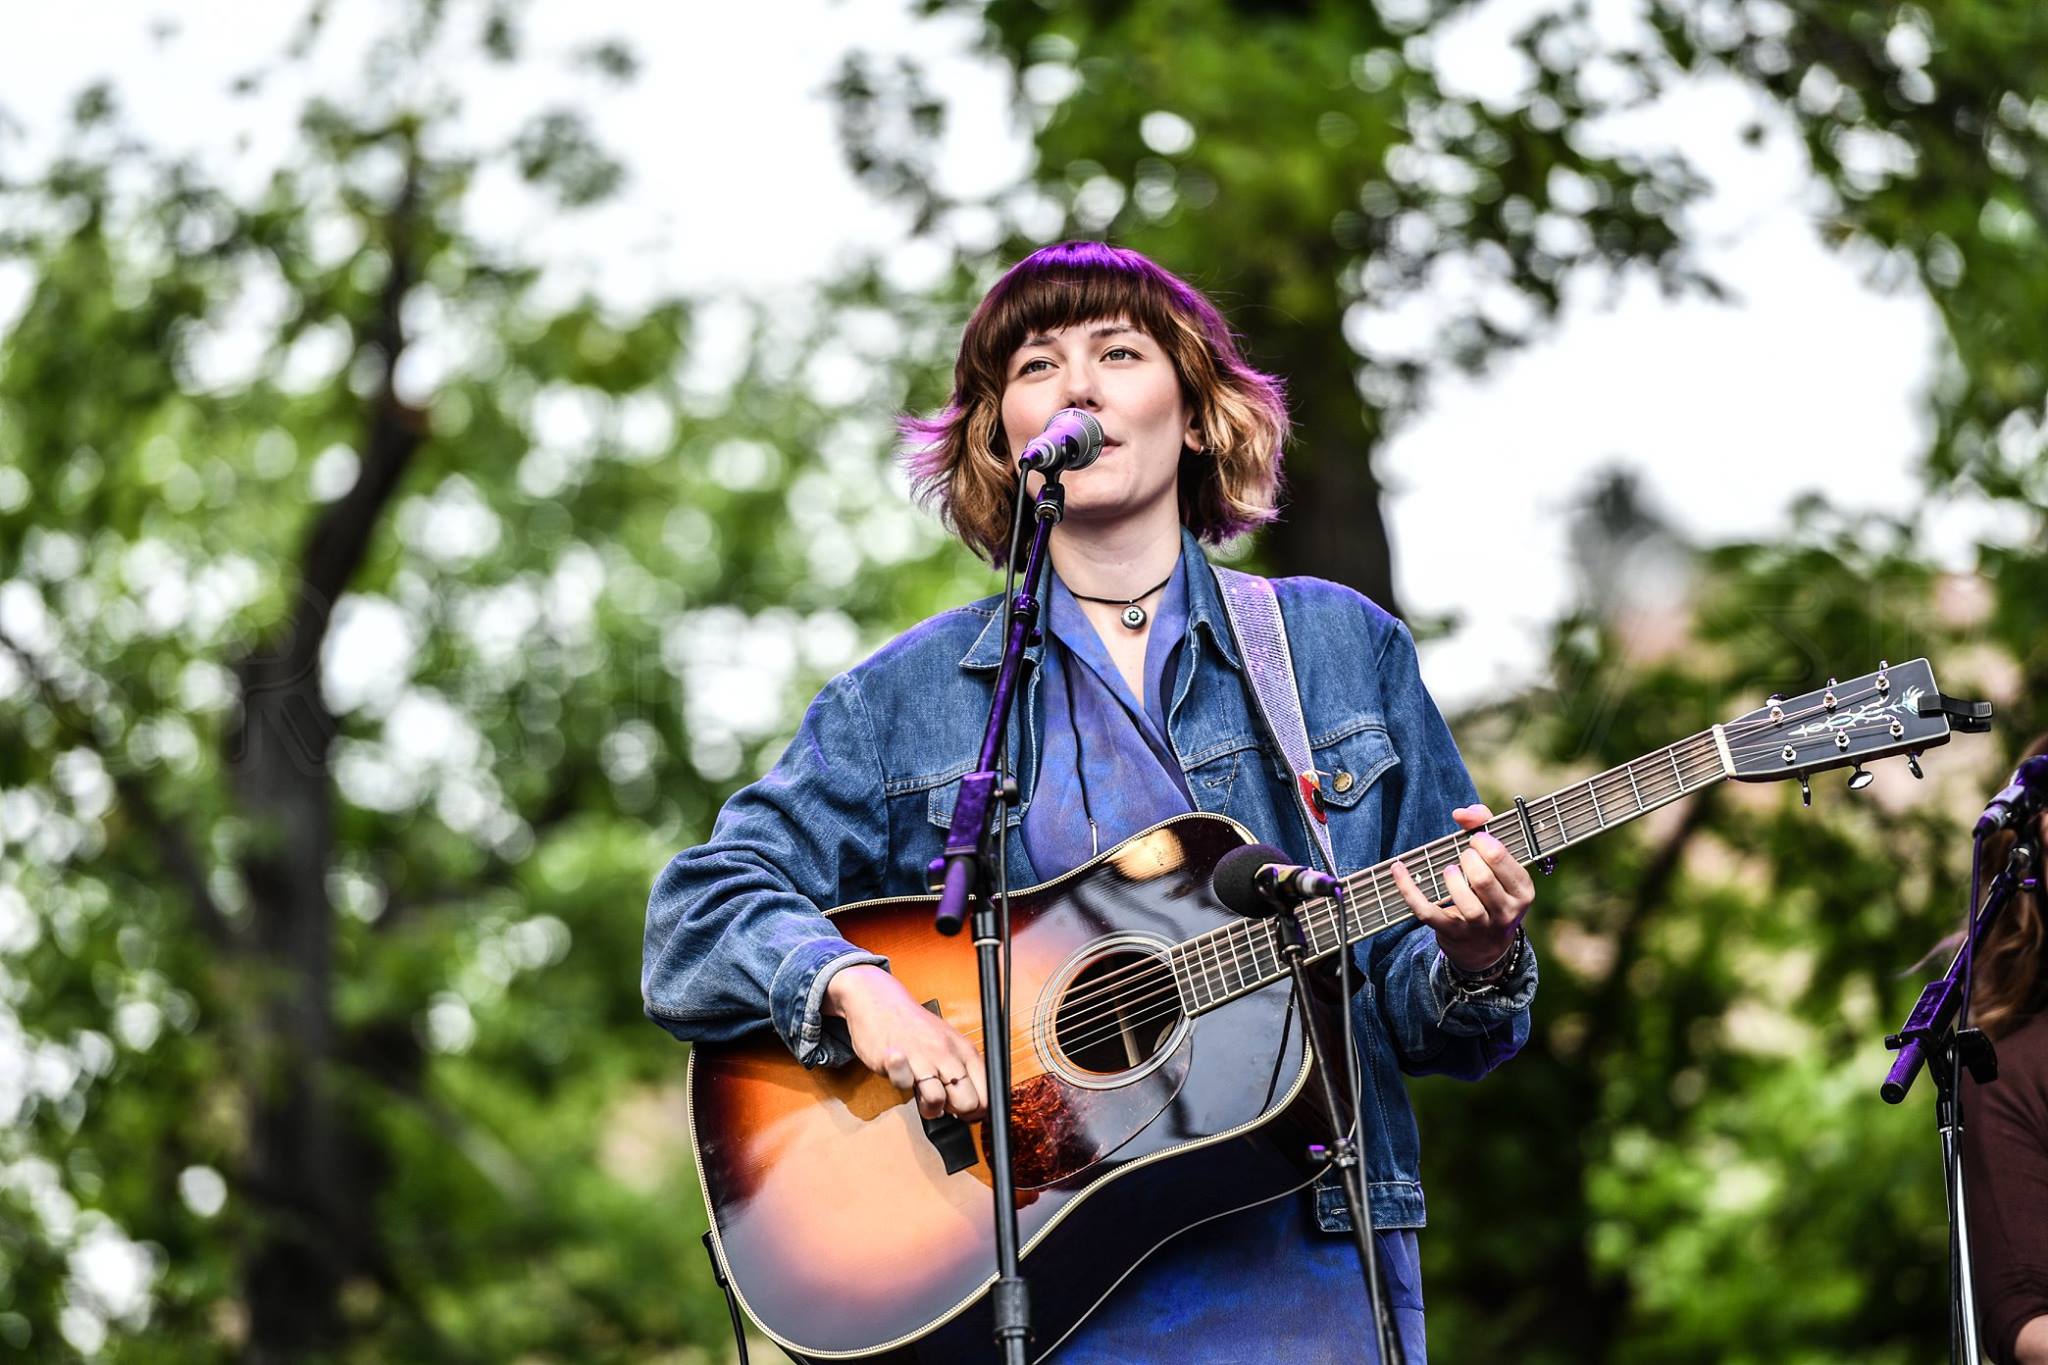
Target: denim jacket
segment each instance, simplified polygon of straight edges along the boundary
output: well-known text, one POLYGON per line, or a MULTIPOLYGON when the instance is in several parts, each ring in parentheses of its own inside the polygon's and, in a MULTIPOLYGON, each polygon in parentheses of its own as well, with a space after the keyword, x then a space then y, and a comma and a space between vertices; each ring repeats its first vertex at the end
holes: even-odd
MULTIPOLYGON (((824 687, 776 768, 726 802, 706 843, 675 855, 652 887, 643 948, 642 994, 647 1015, 679 1039, 726 1042, 772 1026, 806 1067, 851 1062, 843 1026, 820 1013, 830 975, 848 964, 886 962, 841 938, 820 910, 864 899, 924 892, 927 865, 940 852, 961 778, 976 754, 1002 649, 1000 596, 927 619, 824 687)), ((1451 810, 1477 797, 1442 717, 1420 681, 1412 639, 1401 623, 1352 590, 1320 579, 1276 579, 1340 876, 1373 865, 1451 831, 1451 810)), ((1399 1074, 1447 1074, 1473 1080, 1515 1053, 1526 1039, 1536 980, 1534 953, 1501 988, 1474 997, 1455 990, 1432 931, 1413 920, 1369 938, 1354 950, 1364 978, 1352 1001, 1365 1082, 1366 1150, 1373 1218, 1381 1229, 1424 1224, 1418 1131, 1399 1074)), ((1287 771, 1257 721, 1214 577, 1192 535, 1185 536, 1189 623, 1168 710, 1168 735, 1198 809, 1234 819, 1302 865, 1318 862, 1287 771)), ((1008 812, 1010 884, 1021 889, 1037 882, 1017 831, 1035 781, 1043 719, 1034 668, 1023 687, 1011 758, 1025 805, 1008 812)), ((1329 1231, 1348 1227, 1339 1189, 1328 1183, 1317 1189, 1319 1221, 1329 1231)))

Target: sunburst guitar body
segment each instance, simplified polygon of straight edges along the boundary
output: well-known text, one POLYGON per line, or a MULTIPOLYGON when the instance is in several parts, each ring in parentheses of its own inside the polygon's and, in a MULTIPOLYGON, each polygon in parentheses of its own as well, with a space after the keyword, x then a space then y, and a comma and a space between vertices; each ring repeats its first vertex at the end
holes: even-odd
MULTIPOLYGON (((1238 922, 1210 893, 1210 875, 1222 854, 1251 840, 1244 828, 1219 817, 1188 814, 1132 838, 1064 877, 1012 896, 1012 1126, 1020 1235, 1038 1359, 1161 1239, 1203 1220, 1289 1191, 1313 1174, 1305 1149, 1329 1129, 1312 1102, 1312 1064, 1285 980, 1272 981, 1192 1018, 1169 955, 1176 947, 1238 922)), ((986 1294, 996 1270, 987 1132, 949 1119, 928 1123, 894 1085, 858 1066, 805 1070, 772 1034, 759 1043, 693 1047, 689 1078, 691 1128, 719 1260, 756 1324, 799 1360, 955 1361, 987 1354, 992 1330, 986 1294)), ((970 1039, 980 1042, 976 960, 968 942, 934 934, 931 896, 864 902, 832 913, 847 939, 888 958, 893 975, 970 1039)))

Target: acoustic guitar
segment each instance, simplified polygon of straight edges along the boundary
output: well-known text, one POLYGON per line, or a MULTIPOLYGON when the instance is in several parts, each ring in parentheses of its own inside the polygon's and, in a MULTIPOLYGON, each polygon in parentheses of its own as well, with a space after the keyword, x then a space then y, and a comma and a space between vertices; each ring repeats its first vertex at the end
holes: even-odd
MULTIPOLYGON (((1013 1134, 1023 1268, 1032 1289, 1033 1360, 1044 1358, 1149 1251, 1183 1229, 1304 1187, 1318 1172, 1307 1148, 1333 1131, 1312 1082, 1318 1054, 1296 1015, 1275 923, 1231 914, 1209 888, 1216 862, 1253 836, 1226 818, 1190 813, 1135 835, 1063 877, 1011 895, 1014 956, 1009 983, 1013 1134)), ((995 1258, 986 1134, 955 1119, 923 1120, 906 1094, 860 1066, 806 1070, 772 1034, 742 1044, 693 1046, 688 1070, 689 1124, 718 1263, 753 1322, 799 1361, 949 1362, 988 1357, 995 1258)), ((1924 658, 1770 705, 1495 816, 1486 828, 1527 865, 1723 780, 1773 781, 1855 764, 1860 787, 1865 760, 1904 751, 1917 777, 1919 752, 1949 740, 1951 712, 1924 658)), ((964 944, 932 933, 933 896, 867 901, 830 912, 846 939, 889 958, 893 975, 980 1046, 976 962, 964 944)), ((1314 901, 1304 913, 1313 955, 1323 958, 1411 917, 1388 872, 1392 859, 1343 878, 1345 917, 1334 900, 1314 901)), ((1471 837, 1459 831, 1399 856, 1429 896, 1450 903, 1441 875, 1471 837)))

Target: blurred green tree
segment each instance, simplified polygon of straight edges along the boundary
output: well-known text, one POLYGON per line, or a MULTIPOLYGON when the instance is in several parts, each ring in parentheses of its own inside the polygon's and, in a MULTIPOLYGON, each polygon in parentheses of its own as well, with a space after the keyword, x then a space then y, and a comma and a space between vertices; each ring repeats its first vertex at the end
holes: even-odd
MULTIPOLYGON (((292 157, 249 202, 132 144, 108 90, 80 99, 72 151, 46 174, 1 185, 0 250, 35 282, 0 351, 0 1041, 0 1327, 10 1351, 61 1359, 106 1335, 107 1359, 639 1360, 725 1331, 694 1241, 702 1217, 680 1137, 680 1051, 640 1018, 630 978, 647 878, 775 748, 816 683, 895 628, 991 586, 884 478, 892 413, 936 405, 959 321, 990 263, 973 251, 928 295, 856 270, 802 313, 724 308, 737 364, 714 363, 703 304, 663 301, 626 314, 544 289, 542 262, 486 246, 463 215, 481 178, 505 166, 572 210, 620 182, 570 106, 543 110, 502 147, 452 149, 456 92, 431 77, 449 35, 518 60, 518 9, 426 5, 383 46, 350 108, 311 107, 292 157)), ((2048 467, 2041 456, 2040 17, 2021 8, 1663 3, 1637 47, 1615 52, 1576 9, 1536 19, 1520 40, 1531 81, 1505 101, 1450 94, 1433 73, 1433 40, 1469 6, 1139 0, 1059 6, 919 0, 982 15, 1037 136, 1032 182, 981 206, 938 189, 933 147, 942 111, 916 70, 850 61, 838 88, 854 165, 934 230, 989 215, 1004 254, 1067 233, 1106 233, 1163 257, 1217 292, 1295 397, 1295 515, 1261 546, 1270 567, 1336 576, 1395 603, 1370 452, 1445 365, 1475 365, 1543 325, 1569 272, 1644 267, 1692 288, 1681 208, 1700 187, 1680 160, 1586 153, 1585 122, 1692 73, 1731 70, 1773 95, 1807 140, 1841 246, 1941 308, 1954 348, 1935 394, 1931 488, 1996 509, 1972 575, 1930 569, 1921 527, 1807 509, 1784 538, 1697 550, 1675 543, 1623 482, 1598 491, 1583 527, 1584 608, 1559 625, 1551 684, 1459 721, 1487 793, 1542 790, 1745 710, 1765 692, 1928 652, 1946 686, 2006 702, 2010 737, 2048 723, 2048 467), (1377 321, 1402 308, 1422 342, 1395 344, 1377 321)), ((1931 1355, 1941 1336, 1941 1207, 1925 1114, 1877 1106, 1878 1038, 1911 998, 1910 960, 1955 918, 1959 819, 1999 761, 1981 742, 1931 756, 1926 789, 1888 769, 1864 802, 1730 788, 1576 851, 1542 893, 1545 993, 1530 1053, 1481 1087, 1420 1086, 1436 1229, 1426 1240, 1437 1352, 1444 1358, 1902 1361, 1931 1355)), ((583 53, 586 77, 630 75, 629 48, 583 53)))
MULTIPOLYGON (((1926 1081, 1902 1112, 1874 1099, 1885 1057, 1872 1045, 1911 1005, 1919 953, 1957 923, 1967 877, 1967 822, 2026 737, 2048 725, 2048 462, 2042 438, 2043 120, 2035 76, 2048 56, 2048 27, 2034 8, 1664 3, 1634 63, 1660 88, 1732 72, 1767 95, 1754 136, 1775 118, 1795 129, 1815 169, 1823 232, 1881 287, 1924 290, 1943 318, 1947 348, 1932 392, 1925 503, 1899 519, 1846 517, 1810 500, 1781 541, 1714 546, 1698 557, 1698 587, 1678 602, 1601 604, 1625 575, 1585 584, 1586 607, 1558 630, 1554 686, 1501 708, 1499 769, 1536 756, 1556 770, 1606 766, 1646 741, 1642 717, 1694 728, 1742 709, 1776 685, 1791 690, 1889 658, 1931 654, 1947 687, 1999 702, 1998 736, 1930 757, 1928 789, 1886 770, 1868 798, 1805 812, 1789 798, 1722 792, 1651 837, 1588 849, 1559 875, 1544 1021, 1526 1058, 1480 1091, 1433 1088, 1424 1103, 1470 1193, 1450 1204, 1433 1269, 1464 1310, 1439 1320, 1455 1354, 1554 1360, 1919 1360, 1939 1352, 1945 1326, 1943 1220, 1926 1081), (1973 563, 1954 573, 1934 568, 1929 514, 1961 508, 1977 526, 1973 563), (1484 1211, 1526 1204, 1528 1189, 1546 1190, 1539 1218, 1503 1220, 1484 1211)), ((1529 35, 1553 86, 1568 87, 1599 45, 1580 10, 1545 18, 1529 35)))
POLYGON ((728 338, 713 356, 691 348, 695 306, 661 299, 626 314, 550 288, 541 262, 472 231, 479 182, 508 171, 565 213, 603 199, 621 180, 577 109, 633 63, 617 44, 578 56, 563 95, 500 146, 462 147, 450 51, 521 61, 517 7, 413 6, 373 51, 356 100, 307 107, 294 148, 249 201, 145 147, 104 87, 81 96, 66 151, 45 173, 5 183, 1 252, 32 284, 0 352, 0 984, 0 1338, 11 1355, 179 1360, 639 1360, 727 1333, 695 1239, 703 1218, 681 1132, 681 1050, 642 1018, 633 984, 650 875, 773 750, 814 688, 905 619, 987 590, 988 571, 954 555, 890 482, 893 423, 939 334, 939 307, 855 278, 805 311, 718 304, 728 338))
POLYGON ((1824 193, 1820 218, 1826 234, 1887 287, 1921 287, 1942 314, 1948 348, 1929 404, 1936 428, 1924 467, 1931 496, 1981 501, 1999 509, 1998 535, 1984 537, 1978 567, 1997 594, 1995 634, 2020 664, 2018 732, 2048 722, 2048 533, 2040 512, 2048 503, 2048 248, 2048 102, 2039 75, 2048 59, 2048 10, 2022 3, 1785 6, 1769 0, 1738 4, 1662 0, 1651 8, 1664 73, 1733 73, 1757 85, 1798 131, 1824 193))

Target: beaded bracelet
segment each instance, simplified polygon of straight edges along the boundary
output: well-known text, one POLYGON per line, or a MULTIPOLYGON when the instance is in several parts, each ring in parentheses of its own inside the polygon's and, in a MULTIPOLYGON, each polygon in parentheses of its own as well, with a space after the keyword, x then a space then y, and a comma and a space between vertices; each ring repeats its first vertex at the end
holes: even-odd
POLYGON ((1473 991, 1493 988, 1513 975, 1519 967, 1527 941, 1525 928, 1518 923, 1514 939, 1496 962, 1479 972, 1467 972, 1445 955, 1445 963, 1453 983, 1462 991, 1473 991))

